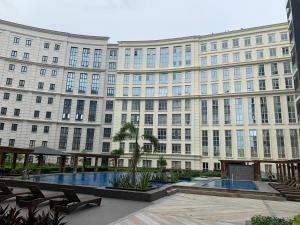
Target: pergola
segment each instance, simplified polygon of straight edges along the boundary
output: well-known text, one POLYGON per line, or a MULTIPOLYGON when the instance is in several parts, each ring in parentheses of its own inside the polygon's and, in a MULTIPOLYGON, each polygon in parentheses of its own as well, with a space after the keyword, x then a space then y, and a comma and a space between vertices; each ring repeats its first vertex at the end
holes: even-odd
MULTIPOLYGON (((73 173, 77 173, 78 161, 78 160, 80 157, 84 159, 82 160, 85 162, 86 160, 86 158, 95 158, 95 160, 94 171, 97 172, 98 170, 98 162, 99 158, 104 159, 114 159, 115 163, 116 166, 117 164, 117 159, 120 157, 110 154, 97 154, 81 152, 82 153, 70 153, 70 154, 73 158, 73 173)), ((82 172, 86 171, 85 170, 85 163, 84 164, 83 162, 82 172)))
POLYGON ((300 159, 295 159, 293 160, 220 160, 221 164, 221 175, 222 177, 226 176, 227 170, 228 172, 229 165, 235 164, 244 165, 248 165, 253 164, 254 166, 254 172, 255 172, 254 176, 255 180, 259 180, 261 179, 260 168, 260 164, 263 163, 275 164, 276 166, 277 178, 280 182, 292 179, 298 179, 299 185, 300 183, 300 159), (298 172, 298 176, 296 178, 296 171, 298 172))
POLYGON ((16 168, 16 163, 18 155, 24 155, 24 158, 23 169, 27 169, 28 165, 29 155, 30 154, 34 151, 32 149, 18 148, 12 147, 0 146, 0 168, 3 168, 4 166, 6 157, 8 153, 14 154, 13 155, 12 165, 11 168, 14 169, 16 168))

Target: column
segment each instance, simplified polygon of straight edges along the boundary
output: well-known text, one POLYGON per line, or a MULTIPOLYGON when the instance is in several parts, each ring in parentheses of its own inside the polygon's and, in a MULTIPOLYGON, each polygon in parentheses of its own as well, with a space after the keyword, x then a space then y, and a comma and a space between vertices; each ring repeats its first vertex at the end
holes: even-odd
POLYGON ((291 179, 294 180, 296 179, 295 174, 295 172, 294 163, 291 163, 291 179))
POLYGON ((13 153, 12 167, 13 170, 17 169, 16 168, 17 155, 19 155, 17 153, 13 153))
POLYGON ((60 165, 60 171, 61 173, 65 173, 65 168, 66 160, 66 156, 61 156, 60 165))
POLYGON ((298 175, 298 182, 300 185, 300 162, 297 163, 298 175))
POLYGON ((279 164, 276 163, 276 173, 277 181, 281 180, 280 179, 279 172, 279 164))
POLYGON ((83 163, 82 168, 82 172, 85 172, 85 169, 86 157, 83 157, 83 163))
POLYGON ((282 164, 279 164, 279 175, 280 173, 279 179, 281 183, 283 180, 283 174, 282 170, 283 172, 282 168, 282 164))
POLYGON ((29 158, 29 154, 25 154, 23 166, 23 170, 28 170, 28 164, 29 158))
POLYGON ((221 176, 223 179, 226 175, 225 170, 225 164, 222 160, 221 163, 221 176))
POLYGON ((98 157, 95 157, 95 164, 94 171, 97 172, 98 172, 98 157))
POLYGON ((0 159, 1 157, 0 162, 0 168, 4 168, 5 164, 6 153, 2 152, 0 155, 0 159))
POLYGON ((291 168, 290 163, 287 163, 287 169, 288 179, 290 182, 291 178, 291 168))
POLYGON ((76 174, 77 172, 78 160, 78 156, 72 156, 74 157, 73 160, 73 173, 76 174))
POLYGON ((287 179, 286 169, 286 165, 284 162, 283 167, 283 181, 286 181, 287 179))

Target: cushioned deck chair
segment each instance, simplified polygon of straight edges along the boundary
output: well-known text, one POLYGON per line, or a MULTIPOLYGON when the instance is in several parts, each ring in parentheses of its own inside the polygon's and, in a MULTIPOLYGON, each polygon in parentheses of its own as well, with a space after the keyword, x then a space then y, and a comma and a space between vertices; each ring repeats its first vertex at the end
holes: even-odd
POLYGON ((269 183, 270 186, 276 189, 277 188, 283 188, 287 186, 292 185, 295 183, 295 180, 289 180, 283 183, 269 183))
POLYGON ((50 200, 50 207, 54 210, 59 212, 70 213, 76 209, 82 206, 88 206, 86 205, 93 206, 100 206, 102 198, 101 197, 91 196, 86 196, 79 198, 75 191, 71 189, 62 189, 62 190, 64 194, 64 198, 62 199, 56 199, 50 200))
POLYGON ((64 196, 63 194, 54 194, 44 195, 43 193, 38 186, 32 185, 26 186, 28 187, 31 193, 25 196, 17 196, 16 199, 16 203, 17 203, 19 207, 33 207, 38 205, 42 203, 50 200, 56 198, 60 198, 64 196))
POLYGON ((0 191, 1 189, 0 196, 0 202, 4 201, 11 198, 18 196, 29 194, 30 192, 26 191, 28 192, 22 192, 14 193, 12 188, 8 188, 8 187, 5 183, 1 182, 0 183, 0 191))
POLYGON ((293 193, 285 193, 284 196, 285 196, 287 200, 294 201, 300 201, 300 192, 297 193, 297 192, 293 193))

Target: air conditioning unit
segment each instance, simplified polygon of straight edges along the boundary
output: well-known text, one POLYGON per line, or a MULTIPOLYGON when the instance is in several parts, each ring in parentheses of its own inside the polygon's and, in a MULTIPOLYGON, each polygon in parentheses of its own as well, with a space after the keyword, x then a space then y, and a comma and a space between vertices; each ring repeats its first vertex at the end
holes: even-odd
POLYGON ((83 115, 80 115, 80 119, 82 120, 83 119, 83 115))
POLYGON ((63 119, 66 118, 66 114, 64 113, 62 116, 63 119))
POLYGON ((75 119, 78 120, 79 116, 79 114, 76 114, 75 119))
POLYGON ((67 118, 70 119, 70 114, 66 114, 67 118))

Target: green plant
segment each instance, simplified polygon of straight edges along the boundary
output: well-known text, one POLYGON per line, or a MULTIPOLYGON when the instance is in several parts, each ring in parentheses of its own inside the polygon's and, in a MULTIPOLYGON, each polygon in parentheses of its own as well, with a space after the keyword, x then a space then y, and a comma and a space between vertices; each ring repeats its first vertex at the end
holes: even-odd
POLYGON ((35 208, 29 208, 28 211, 27 216, 25 217, 21 215, 21 211, 20 209, 18 210, 14 207, 10 207, 7 205, 6 207, 0 206, 0 217, 1 225, 66 225, 66 223, 62 221, 64 217, 60 216, 61 215, 57 212, 53 212, 55 213, 49 212, 48 213, 42 212, 41 214, 37 213, 40 212, 35 208))
POLYGON ((153 151, 154 153, 158 151, 159 149, 159 143, 158 139, 154 136, 153 135, 145 134, 140 136, 139 133, 139 128, 134 125, 135 124, 129 123, 125 123, 121 128, 119 132, 118 132, 114 135, 113 140, 115 142, 122 142, 125 140, 134 140, 135 142, 133 151, 132 152, 131 163, 132 181, 134 185, 136 182, 136 177, 137 167, 142 155, 146 152, 145 151, 144 147, 141 147, 138 141, 141 139, 148 141, 154 149, 153 151))
POLYGON ((111 152, 111 156, 112 155, 115 157, 114 162, 114 169, 116 172, 117 168, 117 158, 118 158, 122 155, 124 154, 124 149, 120 147, 119 149, 115 149, 111 152))
POLYGON ((259 215, 251 218, 251 221, 252 225, 292 225, 292 220, 288 219, 274 217, 264 216, 259 215))
POLYGON ((300 215, 296 216, 295 215, 292 225, 300 225, 300 215))

